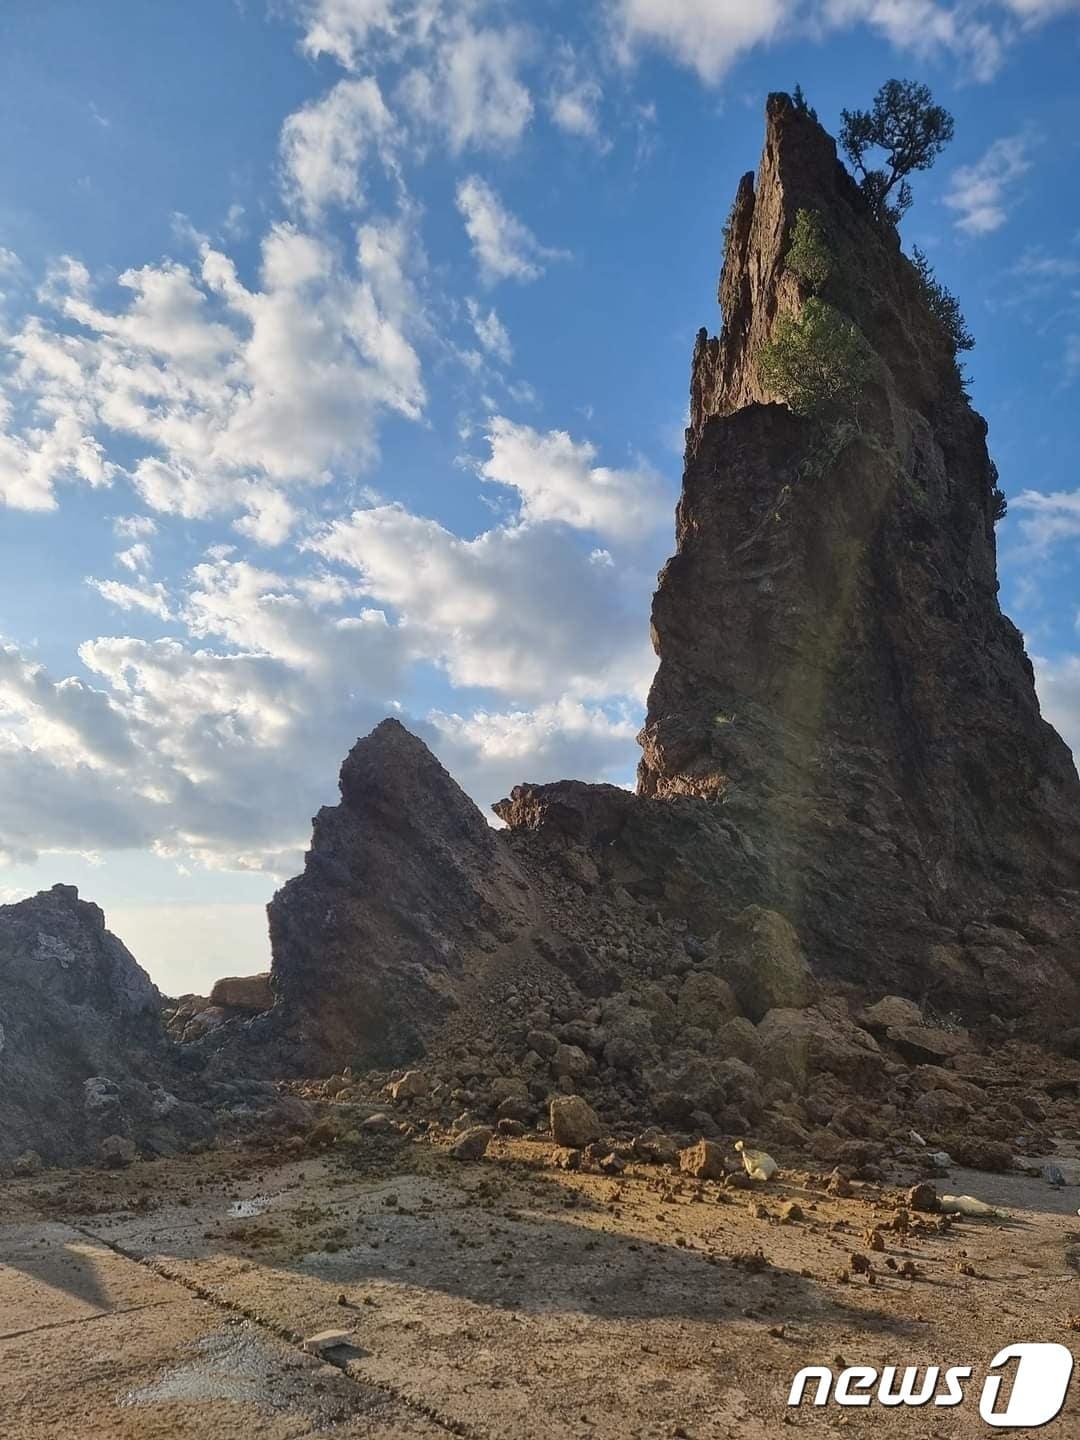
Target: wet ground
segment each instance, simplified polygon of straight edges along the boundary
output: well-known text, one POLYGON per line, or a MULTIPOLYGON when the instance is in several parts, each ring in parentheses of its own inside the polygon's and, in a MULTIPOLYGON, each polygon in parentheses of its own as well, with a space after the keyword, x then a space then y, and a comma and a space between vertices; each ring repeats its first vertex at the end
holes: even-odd
MULTIPOLYGON (((643 1165, 615 1178, 553 1170, 541 1143, 498 1142, 485 1162, 459 1165, 425 1143, 377 1142, 345 1155, 289 1161, 274 1156, 218 1154, 104 1172, 55 1173, 0 1188, 0 1402, 6 1440, 118 1437, 423 1437, 448 1434, 518 1440, 582 1437, 764 1437, 781 1433, 969 1437, 995 1433, 977 1414, 986 1365, 1001 1347, 1021 1341, 1080 1343, 1080 1188, 1054 1189, 1040 1178, 955 1171, 941 1187, 1001 1206, 1004 1218, 912 1233, 897 1229, 897 1192, 858 1184, 848 1199, 827 1194, 801 1173, 734 1193, 643 1165), (810 1365, 972 1365, 971 1394, 955 1408, 787 1408, 792 1377, 810 1365), (347 1332, 348 1343, 322 1357, 303 1352, 303 1338, 328 1329, 347 1332), (851 1265, 853 1253, 870 1260, 873 1280, 851 1265), (793 1200, 802 1217, 782 1218, 793 1200)), ((1079 1378, 1061 1414, 1042 1434, 1080 1437, 1079 1378)))

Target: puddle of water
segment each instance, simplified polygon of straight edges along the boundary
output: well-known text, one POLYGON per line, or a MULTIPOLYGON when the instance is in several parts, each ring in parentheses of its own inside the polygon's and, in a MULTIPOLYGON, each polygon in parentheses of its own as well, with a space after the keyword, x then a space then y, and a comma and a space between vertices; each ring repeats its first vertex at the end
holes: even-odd
POLYGON ((271 1195, 260 1194, 248 1199, 237 1200, 230 1205, 227 1213, 230 1218, 252 1218, 265 1213, 276 1197, 271 1195))
POLYGON ((314 1384, 311 1365, 298 1366, 253 1332, 243 1329, 213 1334, 199 1341, 193 1361, 167 1369, 154 1383, 124 1395, 118 1402, 125 1406, 142 1406, 169 1403, 206 1403, 226 1401, 245 1403, 273 1413, 300 1411, 314 1421, 343 1419, 354 1407, 354 1398, 328 1392, 324 1384, 314 1384))

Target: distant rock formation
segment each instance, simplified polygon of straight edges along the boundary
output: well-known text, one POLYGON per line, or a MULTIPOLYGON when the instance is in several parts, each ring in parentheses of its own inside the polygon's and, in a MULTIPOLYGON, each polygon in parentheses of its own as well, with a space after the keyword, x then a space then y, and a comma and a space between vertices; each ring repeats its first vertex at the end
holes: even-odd
POLYGON ((0 907, 0 1158, 11 1158, 27 1150, 37 1150, 45 1160, 90 1158, 98 1141, 118 1128, 121 1099, 117 1082, 161 1076, 165 1047, 160 1018, 162 996, 123 944, 105 928, 104 914, 96 905, 80 900, 75 886, 58 885, 22 902, 0 907))

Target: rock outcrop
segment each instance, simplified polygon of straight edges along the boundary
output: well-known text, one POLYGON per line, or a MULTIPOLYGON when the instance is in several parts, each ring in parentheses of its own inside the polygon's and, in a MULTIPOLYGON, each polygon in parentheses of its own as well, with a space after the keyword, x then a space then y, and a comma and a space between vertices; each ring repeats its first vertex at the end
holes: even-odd
MULTIPOLYGON (((103 913, 96 905, 80 900, 75 886, 57 885, 50 890, 0 910, 0 1159, 11 1159, 26 1151, 37 1151, 47 1161, 93 1158, 100 1140, 130 1126, 133 1111, 148 1132, 179 1102, 160 1083, 168 1067, 160 1012, 163 998, 120 940, 106 929, 103 913)), ((201 1123, 187 1116, 197 1130, 201 1123)))
POLYGON ((1070 752, 1041 715, 1021 635, 998 607, 993 510, 995 475, 986 447, 987 426, 965 397, 945 333, 930 313, 894 230, 875 221, 821 126, 780 94, 769 99, 765 148, 757 176, 743 177, 730 219, 720 290, 724 324, 718 339, 701 333, 694 356, 685 475, 677 515, 677 552, 661 574, 651 620, 659 664, 641 737, 640 794, 651 797, 699 796, 737 827, 766 870, 763 894, 796 926, 818 972, 900 989, 955 1008, 1052 1014, 1075 1007, 1080 876, 1080 783, 1070 752), (871 378, 859 414, 860 429, 831 468, 809 479, 803 466, 814 438, 813 423, 770 401, 756 362, 779 314, 798 312, 805 299, 784 258, 799 209, 817 212, 836 261, 824 295, 856 323, 872 351, 871 378))
POLYGON ((527 883, 483 816, 422 742, 390 718, 357 743, 341 767, 339 806, 323 808, 316 817, 304 873, 283 886, 269 906, 276 1016, 287 1039, 287 1066, 296 1070, 357 1063, 401 1063, 424 1051, 423 1034, 456 1005, 456 992, 480 958, 515 938, 528 924, 527 883))

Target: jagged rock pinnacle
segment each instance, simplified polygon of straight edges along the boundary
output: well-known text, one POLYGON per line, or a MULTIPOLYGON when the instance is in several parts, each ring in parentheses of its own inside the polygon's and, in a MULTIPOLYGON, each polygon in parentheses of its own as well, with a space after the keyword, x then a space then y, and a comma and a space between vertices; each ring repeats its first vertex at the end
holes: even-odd
POLYGON ((1022 637, 998 607, 991 468, 984 421, 971 407, 894 229, 875 222, 821 126, 776 94, 768 100, 765 145, 757 177, 743 177, 732 211, 720 290, 724 322, 718 339, 699 336, 693 363, 691 418, 675 555, 663 570, 651 617, 659 663, 642 738, 639 790, 647 796, 698 795, 722 805, 770 864, 772 901, 812 938, 821 964, 853 977, 905 967, 927 987, 994 996, 994 1005, 1023 1007, 1074 992, 1058 963, 1022 937, 1058 935, 1075 923, 1069 891, 1080 888, 1080 785, 1068 748, 1041 717, 1022 637), (857 433, 830 468, 810 479, 804 466, 814 424, 769 401, 755 363, 779 313, 798 313, 805 297, 784 259, 800 208, 818 212, 835 257, 834 302, 859 326, 874 361, 857 433), (965 925, 986 925, 994 914, 1011 916, 1013 943, 999 936, 974 955, 956 943, 965 925))

